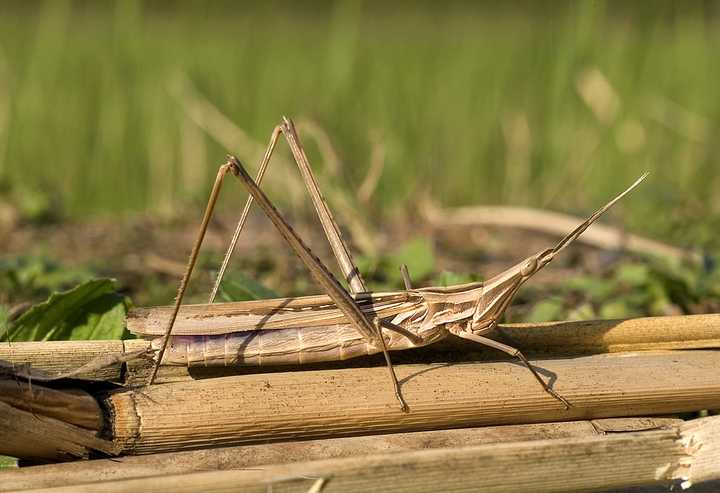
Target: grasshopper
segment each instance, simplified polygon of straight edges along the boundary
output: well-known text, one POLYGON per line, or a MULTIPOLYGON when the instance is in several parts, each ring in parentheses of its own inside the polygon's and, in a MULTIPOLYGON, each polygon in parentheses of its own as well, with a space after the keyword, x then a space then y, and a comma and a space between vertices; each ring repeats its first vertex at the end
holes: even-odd
POLYGON ((413 288, 407 270, 402 268, 405 291, 369 292, 321 192, 292 121, 284 117, 273 131, 255 180, 250 177, 238 159, 232 156, 220 167, 173 307, 136 309, 128 316, 128 329, 143 337, 153 337, 152 346, 157 352, 149 383, 153 383, 160 365, 266 365, 299 364, 342 360, 383 352, 395 395, 403 411, 408 411, 389 354, 389 350, 402 350, 429 345, 450 335, 497 349, 521 360, 544 390, 568 409, 571 404, 544 381, 520 350, 484 336, 495 327, 520 287, 584 232, 600 216, 639 184, 648 174, 643 175, 628 188, 584 221, 554 246, 529 257, 486 281, 446 287, 413 288), (253 201, 257 202, 278 231, 309 271, 325 295, 212 304, 253 201), (281 134, 288 143, 349 289, 345 289, 328 269, 310 250, 274 206, 259 186, 281 134), (240 179, 250 193, 241 215, 207 304, 180 307, 224 179, 228 172, 240 179))

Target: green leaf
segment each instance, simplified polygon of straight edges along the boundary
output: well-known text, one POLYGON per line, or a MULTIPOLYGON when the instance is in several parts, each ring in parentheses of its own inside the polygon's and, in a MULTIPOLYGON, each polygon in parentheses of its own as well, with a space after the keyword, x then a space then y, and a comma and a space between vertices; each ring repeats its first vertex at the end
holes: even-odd
POLYGON ((591 303, 583 303, 568 312, 566 317, 562 317, 568 320, 588 320, 592 319, 597 318, 595 311, 591 303))
POLYGON ((618 269, 615 275, 616 281, 632 286, 642 286, 649 282, 651 275, 650 266, 643 264, 638 264, 629 263, 625 264, 622 264, 618 269))
POLYGON ((15 202, 23 218, 31 222, 44 222, 58 218, 58 210, 53 203, 51 194, 42 191, 31 187, 22 187, 12 194, 13 201, 15 202))
POLYGON ((626 301, 619 299, 617 300, 610 301, 602 305, 599 311, 600 318, 607 319, 616 319, 625 318, 634 314, 634 312, 626 301))
POLYGON ((0 469, 16 468, 17 466, 17 459, 13 458, 14 457, 4 456, 0 455, 0 469))
POLYGON ((10 310, 8 306, 0 303, 0 341, 4 340, 7 336, 8 330, 8 321, 10 313, 10 310))
POLYGON ((231 279, 225 279, 221 285, 219 294, 224 301, 242 301, 262 299, 270 299, 280 297, 277 293, 254 280, 241 274, 237 274, 231 279))
POLYGON ((359 255, 355 257, 355 263, 359 271, 363 276, 369 278, 374 276, 379 266, 379 259, 375 257, 370 257, 363 255, 359 255))
POLYGON ((578 276, 567 280, 565 287, 570 290, 582 292, 587 298, 596 301, 598 301, 606 299, 614 292, 614 284, 610 281, 595 277, 589 276, 578 276))
POLYGON ((48 296, 51 292, 68 288, 72 286, 89 280, 93 278, 92 274, 88 271, 83 269, 65 267, 41 256, 20 256, 0 259, 0 288, 20 297, 31 297, 48 296))
POLYGON ((658 299, 653 301, 648 308, 647 312, 651 315, 656 316, 679 315, 683 314, 682 308, 677 305, 673 304, 669 299, 665 298, 663 299, 658 299))
POLYGON ((116 292, 116 282, 111 279, 96 279, 84 283, 70 290, 52 294, 46 301, 33 306, 16 320, 8 325, 9 332, 2 335, 2 340, 30 341, 53 340, 120 339, 124 332, 124 323, 126 312, 126 299, 116 292))
POLYGON ((435 259, 433 247, 431 242, 425 238, 420 237, 416 237, 404 243, 391 254, 387 257, 389 277, 396 280, 400 280, 401 276, 399 270, 401 264, 406 264, 409 270, 410 276, 413 281, 424 279, 432 273, 435 266, 435 259))
POLYGON ((530 323, 552 321, 563 318, 564 311, 563 301, 558 298, 551 298, 538 302, 532 309, 525 318, 525 321, 530 323))

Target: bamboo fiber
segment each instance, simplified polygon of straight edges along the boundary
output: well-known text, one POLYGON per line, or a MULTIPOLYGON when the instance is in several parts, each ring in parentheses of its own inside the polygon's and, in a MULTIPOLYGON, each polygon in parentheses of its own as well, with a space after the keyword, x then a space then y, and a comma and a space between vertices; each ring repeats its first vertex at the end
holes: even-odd
POLYGON ((371 368, 275 373, 229 377, 152 386, 136 391, 122 391, 107 396, 105 404, 112 414, 112 431, 115 441, 125 454, 138 454, 260 442, 434 429, 672 413, 720 407, 720 382, 717 378, 717 369, 720 365, 720 351, 683 351, 679 352, 600 355, 569 359, 538 361, 533 364, 572 405, 568 411, 541 389, 525 368, 512 362, 417 365, 401 365, 396 368, 410 412, 402 413, 388 384, 385 368, 371 368))
POLYGON ((104 491, 187 492, 202 491, 207 492, 234 491, 265 492, 272 486, 272 491, 293 492, 323 491, 323 493, 381 491, 394 492, 481 491, 485 493, 530 492, 534 493, 587 491, 653 484, 666 484, 680 480, 685 488, 696 482, 720 477, 720 456, 717 446, 704 446, 717 443, 720 438, 720 416, 701 420, 673 429, 601 436, 585 436, 560 439, 425 450, 303 462, 240 470, 216 471, 105 482, 81 486, 76 485, 37 491, 64 492, 104 491))
POLYGON ((0 401, 0 453, 32 460, 42 460, 59 461, 77 458, 87 458, 91 452, 96 450, 109 454, 114 454, 119 451, 113 443, 96 437, 97 432, 69 424, 60 420, 16 408, 0 401))
POLYGON ((616 433, 676 427, 683 421, 669 418, 613 418, 601 420, 503 426, 341 438, 255 445, 96 460, 88 462, 76 462, 0 471, 0 492, 46 487, 69 486, 104 481, 215 470, 238 469, 276 464, 345 457, 357 457, 380 453, 393 453, 436 448, 449 448, 521 441, 556 439, 595 435, 608 432, 616 433))
POLYGON ((0 454, 9 455, 30 460, 67 460, 71 458, 88 457, 93 449, 108 453, 115 453, 115 444, 95 437, 104 425, 104 416, 97 401, 88 393, 79 389, 52 389, 36 383, 0 378, 0 454))
MULTIPOLYGON (((96 400, 88 393, 79 389, 71 389, 57 390, 39 385, 19 381, 0 379, 0 401, 21 410, 27 411, 35 415, 40 415, 57 419, 90 430, 99 431, 103 425, 103 414, 96 400)), ((2 446, 0 442, 0 453, 2 453, 2 446)))

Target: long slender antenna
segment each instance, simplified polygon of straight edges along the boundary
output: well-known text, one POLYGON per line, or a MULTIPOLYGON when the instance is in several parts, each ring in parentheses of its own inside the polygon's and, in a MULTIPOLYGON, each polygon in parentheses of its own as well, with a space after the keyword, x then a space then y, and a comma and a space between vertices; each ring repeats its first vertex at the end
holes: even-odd
POLYGON ((548 261, 557 254, 563 250, 576 239, 603 214, 621 199, 637 187, 640 183, 646 179, 650 172, 646 172, 624 191, 618 195, 612 200, 595 212, 587 219, 561 240, 557 244, 548 254, 550 257, 548 261))

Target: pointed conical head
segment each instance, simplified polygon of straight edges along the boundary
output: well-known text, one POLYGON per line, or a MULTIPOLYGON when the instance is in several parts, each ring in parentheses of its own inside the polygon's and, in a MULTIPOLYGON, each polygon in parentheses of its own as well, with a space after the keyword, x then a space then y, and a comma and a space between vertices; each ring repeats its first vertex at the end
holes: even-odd
POLYGON ((645 173, 624 191, 593 214, 556 244, 553 248, 549 248, 527 258, 521 262, 485 282, 473 318, 473 331, 478 332, 489 330, 495 326, 512 300, 522 284, 548 263, 560 252, 573 242, 594 222, 617 202, 641 183, 649 174, 645 173))

